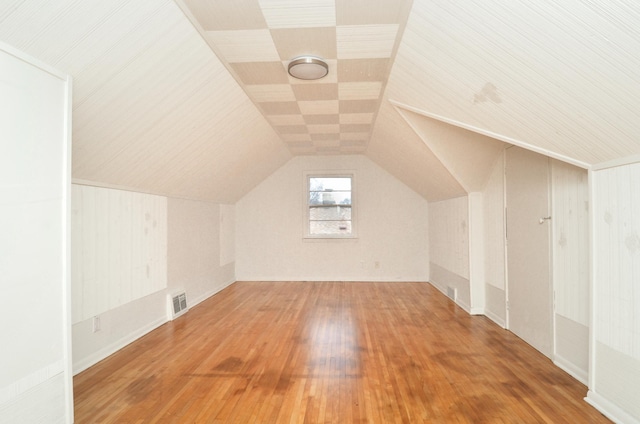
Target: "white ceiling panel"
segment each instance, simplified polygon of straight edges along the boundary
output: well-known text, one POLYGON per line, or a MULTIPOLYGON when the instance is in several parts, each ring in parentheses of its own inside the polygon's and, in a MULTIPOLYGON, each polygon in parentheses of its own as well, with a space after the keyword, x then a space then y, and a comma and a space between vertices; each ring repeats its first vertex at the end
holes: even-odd
POLYGON ((431 201, 458 196, 481 186, 498 140, 515 144, 585 167, 640 153, 640 4, 629 0, 504 2, 500 0, 467 0, 464 5, 446 0, 417 1, 405 0, 249 0, 227 1, 191 0, 68 0, 8 0, 0 3, 0 40, 73 76, 73 176, 77 180, 183 197, 232 202, 295 154, 365 154, 431 201), (318 81, 302 81, 286 74, 290 59, 305 53, 326 58, 330 74, 318 81))
POLYGON ((9 9, 0 4, 0 40, 70 73, 74 79, 73 125, 73 178, 77 181, 127 188, 160 194, 233 203, 264 178, 292 157, 278 136, 173 2, 172 1, 115 2, 82 1, 65 3, 21 1, 9 9))
POLYGON ((238 62, 275 62, 281 60, 277 51, 269 30, 267 29, 257 29, 255 30, 215 31, 210 31, 206 33, 209 40, 217 46, 219 53, 223 56, 225 60, 231 63, 238 62))
POLYGON ((330 27, 336 25, 335 4, 334 0, 307 0, 303 3, 298 0, 259 0, 265 20, 270 28, 290 28, 313 27, 330 27))
POLYGON ((387 89, 390 99, 480 130, 514 140, 518 144, 587 165, 640 153, 640 121, 636 120, 640 91, 640 59, 640 35, 636 29, 640 15, 640 4, 636 2, 569 2, 541 1, 535 2, 467 1, 464 8, 443 0, 415 2, 387 89), (429 77, 416 79, 416 70, 429 77))
POLYGON ((387 58, 392 56, 394 46, 399 27, 397 24, 389 24, 385 25, 369 25, 337 26, 337 54, 339 59, 387 58))

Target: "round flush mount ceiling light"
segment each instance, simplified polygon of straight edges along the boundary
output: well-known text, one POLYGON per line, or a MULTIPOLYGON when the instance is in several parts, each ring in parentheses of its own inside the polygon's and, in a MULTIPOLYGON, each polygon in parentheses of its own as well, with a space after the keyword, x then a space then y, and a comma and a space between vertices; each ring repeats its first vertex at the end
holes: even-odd
POLYGON ((322 78, 328 74, 328 65, 323 59, 311 56, 301 56, 293 59, 288 66, 288 72, 292 77, 304 80, 316 80, 322 78))

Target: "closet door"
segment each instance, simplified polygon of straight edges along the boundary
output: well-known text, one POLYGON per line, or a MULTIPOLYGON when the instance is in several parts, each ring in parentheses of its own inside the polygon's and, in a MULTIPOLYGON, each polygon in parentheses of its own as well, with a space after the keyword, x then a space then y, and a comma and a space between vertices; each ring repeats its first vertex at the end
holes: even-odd
POLYGON ((521 338, 548 357, 553 357, 553 314, 550 249, 550 205, 549 158, 518 147, 507 148, 506 165, 507 242, 507 304, 508 328, 521 338))

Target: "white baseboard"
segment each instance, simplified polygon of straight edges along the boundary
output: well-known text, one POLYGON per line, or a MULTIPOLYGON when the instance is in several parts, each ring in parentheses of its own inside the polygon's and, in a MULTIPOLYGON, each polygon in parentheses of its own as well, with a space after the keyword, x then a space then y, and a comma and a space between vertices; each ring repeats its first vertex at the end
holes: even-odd
POLYGON ((639 420, 597 393, 593 391, 589 390, 584 400, 595 408, 608 418, 616 423, 633 424, 640 424, 640 420, 639 420))
POLYGON ((409 282, 412 283, 416 282, 421 283, 427 283, 430 282, 422 277, 420 278, 388 277, 373 277, 351 278, 331 279, 315 277, 301 277, 293 279, 289 276, 280 278, 272 276, 262 278, 254 276, 251 277, 237 278, 233 281, 254 282, 301 282, 299 281, 308 282, 390 282, 405 283, 409 282))
POLYGON ((237 280, 232 279, 228 281, 221 284, 217 286, 213 289, 193 299, 189 298, 189 308, 193 307, 202 302, 226 288, 232 284, 237 280))
POLYGON ((472 307, 470 311, 470 314, 473 315, 485 315, 484 310, 484 308, 472 307))
POLYGON ((126 336, 73 364, 73 374, 76 375, 94 365, 143 336, 159 327, 167 322, 166 316, 163 316, 132 333, 126 336))
POLYGON ((455 303, 467 312, 467 313, 472 314, 471 311, 471 307, 465 303, 458 299, 456 299, 455 303))
MULTIPOLYGON (((73 374, 75 375, 87 369, 138 339, 159 327, 170 320, 165 316, 154 321, 140 328, 126 336, 73 364, 73 374)), ((193 299, 189 299, 189 309, 224 289, 236 281, 235 278, 217 286, 210 291, 193 299)))
POLYGON ((556 354, 553 361, 555 365, 563 370, 580 382, 585 385, 588 385, 588 372, 580 368, 573 363, 559 355, 556 354))
POLYGON ((484 311, 484 315, 488 317, 491 320, 502 328, 506 328, 506 324, 505 320, 499 317, 492 312, 492 311, 485 309, 484 311))

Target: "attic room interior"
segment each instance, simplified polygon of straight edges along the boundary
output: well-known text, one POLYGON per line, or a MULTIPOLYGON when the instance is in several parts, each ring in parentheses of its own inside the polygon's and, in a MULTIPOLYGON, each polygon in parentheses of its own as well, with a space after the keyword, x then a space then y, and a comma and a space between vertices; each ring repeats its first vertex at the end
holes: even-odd
POLYGON ((565 422, 575 421, 640 423, 640 102, 640 4, 629 0, 532 1, 528 2, 417 0, 137 0, 84 1, 6 0, 0 2, 0 189, 2 193, 0 263, 5 301, 0 356, 0 423, 119 422, 101 415, 117 404, 107 392, 86 401, 82 393, 118 386, 131 410, 156 401, 161 415, 130 417, 131 422, 565 422), (186 359, 202 361, 175 373, 175 402, 158 395, 171 389, 159 376, 186 359), (318 75, 294 77, 296 63, 318 75), (271 397, 261 403, 256 396, 267 388, 271 397), (515 407, 501 411, 508 398, 515 407))

